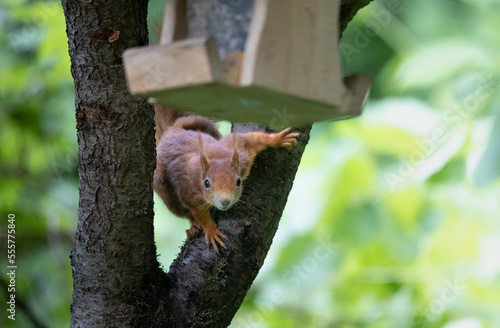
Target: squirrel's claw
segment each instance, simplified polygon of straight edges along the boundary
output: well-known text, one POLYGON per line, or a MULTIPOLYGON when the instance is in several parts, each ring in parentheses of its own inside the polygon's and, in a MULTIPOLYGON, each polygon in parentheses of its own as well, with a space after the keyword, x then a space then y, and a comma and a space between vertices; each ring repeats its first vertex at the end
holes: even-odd
POLYGON ((192 223, 190 229, 188 229, 187 228, 186 233, 188 237, 193 237, 197 235, 200 231, 201 230, 200 226, 197 225, 192 223))
POLYGON ((285 147, 289 149, 296 145, 297 144, 297 140, 296 139, 300 134, 301 133, 291 132, 291 128, 287 128, 276 134, 276 139, 275 146, 278 147, 285 147))
POLYGON ((205 232, 205 236, 206 244, 210 246, 210 243, 214 248, 218 253, 219 249, 217 245, 218 244, 224 248, 227 248, 222 240, 223 239, 227 239, 227 237, 216 228, 215 227, 212 229, 206 229, 205 232))

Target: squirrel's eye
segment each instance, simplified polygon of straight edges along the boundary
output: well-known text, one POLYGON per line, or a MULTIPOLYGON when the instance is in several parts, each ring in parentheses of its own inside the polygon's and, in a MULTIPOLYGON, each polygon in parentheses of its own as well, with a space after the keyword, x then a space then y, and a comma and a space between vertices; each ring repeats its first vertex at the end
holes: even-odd
POLYGON ((207 189, 210 188, 210 183, 208 179, 206 179, 204 183, 204 184, 207 189))
POLYGON ((236 182, 236 186, 240 187, 239 186, 241 185, 241 179, 239 178, 237 178, 236 182))

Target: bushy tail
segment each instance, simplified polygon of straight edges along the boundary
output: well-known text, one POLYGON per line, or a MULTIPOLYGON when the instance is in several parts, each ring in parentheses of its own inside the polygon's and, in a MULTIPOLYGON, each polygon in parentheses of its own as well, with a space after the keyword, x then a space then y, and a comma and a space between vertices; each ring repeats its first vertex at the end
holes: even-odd
POLYGON ((205 117, 197 115, 191 115, 180 118, 175 121, 174 126, 182 129, 189 130, 198 131, 210 135, 216 139, 216 140, 220 140, 222 137, 213 121, 205 117))
POLYGON ((155 117, 154 117, 156 125, 155 130, 156 144, 158 144, 161 138, 167 129, 174 124, 174 123, 178 118, 183 116, 184 114, 181 112, 167 108, 157 104, 155 104, 155 117))

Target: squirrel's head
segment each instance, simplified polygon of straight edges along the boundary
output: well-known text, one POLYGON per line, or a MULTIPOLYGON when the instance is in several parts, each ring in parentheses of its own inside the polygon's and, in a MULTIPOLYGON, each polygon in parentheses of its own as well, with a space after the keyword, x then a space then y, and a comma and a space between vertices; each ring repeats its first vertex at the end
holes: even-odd
POLYGON ((201 145, 201 137, 200 142, 201 150, 200 154, 201 172, 201 177, 200 181, 204 196, 207 203, 221 210, 227 210, 239 200, 242 192, 242 181, 240 176, 239 155, 235 146, 231 158, 218 158, 208 160, 203 153, 203 149, 201 145))

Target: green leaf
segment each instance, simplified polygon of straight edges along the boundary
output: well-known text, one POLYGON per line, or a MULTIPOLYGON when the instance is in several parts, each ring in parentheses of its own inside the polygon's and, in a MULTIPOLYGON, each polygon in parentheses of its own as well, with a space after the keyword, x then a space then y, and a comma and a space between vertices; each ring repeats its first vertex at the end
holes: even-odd
POLYGON ((480 188, 482 188, 498 180, 500 176, 500 148, 498 144, 500 137, 500 118, 497 117, 491 134, 490 140, 483 154, 481 159, 476 168, 473 175, 475 184, 480 188))

